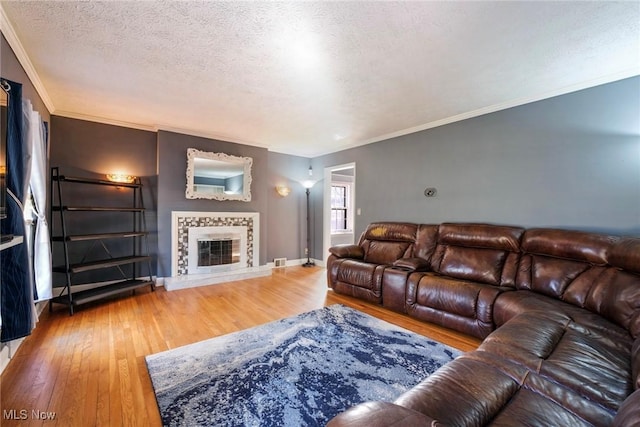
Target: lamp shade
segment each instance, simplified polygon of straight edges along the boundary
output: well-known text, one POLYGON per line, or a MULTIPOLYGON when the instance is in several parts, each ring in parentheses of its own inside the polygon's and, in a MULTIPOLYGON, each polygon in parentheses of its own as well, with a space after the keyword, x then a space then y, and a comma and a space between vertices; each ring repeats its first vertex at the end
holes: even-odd
POLYGON ((313 187, 315 185, 316 181, 310 180, 306 180, 302 182, 303 187, 309 189, 313 187))

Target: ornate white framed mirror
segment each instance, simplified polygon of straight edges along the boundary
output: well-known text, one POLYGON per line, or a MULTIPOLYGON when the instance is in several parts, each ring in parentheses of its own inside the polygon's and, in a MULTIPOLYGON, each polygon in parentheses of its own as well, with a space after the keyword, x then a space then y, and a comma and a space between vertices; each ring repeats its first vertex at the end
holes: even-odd
POLYGON ((187 165, 186 176, 187 180, 186 191, 186 199, 195 199, 251 201, 251 194, 250 187, 252 179, 251 173, 253 159, 249 157, 240 157, 227 154, 201 151, 190 147, 187 151, 187 165))

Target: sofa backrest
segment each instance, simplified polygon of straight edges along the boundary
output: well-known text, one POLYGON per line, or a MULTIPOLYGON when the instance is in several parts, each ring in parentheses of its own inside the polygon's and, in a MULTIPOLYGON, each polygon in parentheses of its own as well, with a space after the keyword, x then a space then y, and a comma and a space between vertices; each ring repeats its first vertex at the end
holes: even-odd
POLYGON ((595 311, 626 328, 634 338, 640 337, 640 238, 624 238, 617 241, 612 245, 607 254, 607 260, 610 267, 606 271, 592 288, 586 300, 585 306, 592 311, 595 311))
POLYGON ((414 246, 414 251, 413 256, 419 258, 429 261, 432 259, 437 244, 439 224, 421 224, 418 226, 416 240, 414 246))
POLYGON ((444 223, 439 226, 436 246, 431 261, 432 270, 445 275, 461 279, 476 281, 498 286, 515 286, 515 278, 520 250, 520 242, 524 229, 519 227, 502 226, 486 224, 460 224, 444 223))
POLYGON ((391 265, 395 261, 401 258, 413 257, 413 246, 415 242, 418 225, 409 223, 385 222, 377 222, 370 224, 360 238, 359 245, 363 248, 364 254, 364 261, 376 264, 391 265))
POLYGON ((522 241, 522 254, 516 280, 516 288, 528 290, 543 294, 592 311, 625 328, 636 338, 640 333, 640 239, 615 237, 576 231, 545 229, 531 229, 526 231, 522 241))

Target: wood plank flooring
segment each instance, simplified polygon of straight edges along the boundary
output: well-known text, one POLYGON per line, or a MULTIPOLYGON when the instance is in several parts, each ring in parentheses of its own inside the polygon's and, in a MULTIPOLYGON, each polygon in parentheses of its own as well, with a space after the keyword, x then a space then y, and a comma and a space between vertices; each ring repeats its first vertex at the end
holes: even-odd
POLYGON ((288 267, 273 270, 273 276, 170 292, 161 287, 154 292, 143 290, 133 297, 124 297, 82 306, 71 318, 65 306, 56 305, 52 314, 45 310, 36 329, 24 342, 1 376, 0 391, 0 426, 160 426, 161 422, 150 379, 145 365, 144 356, 294 315, 339 302, 464 351, 473 350, 479 345, 479 340, 442 328, 417 321, 374 305, 333 293, 326 287, 326 270, 319 268, 288 267), (53 420, 40 418, 55 415, 53 420))

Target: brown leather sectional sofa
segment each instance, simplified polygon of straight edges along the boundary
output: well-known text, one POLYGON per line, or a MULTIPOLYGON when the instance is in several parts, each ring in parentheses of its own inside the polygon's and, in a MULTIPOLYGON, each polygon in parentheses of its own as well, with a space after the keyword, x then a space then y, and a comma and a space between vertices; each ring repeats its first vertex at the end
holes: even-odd
POLYGON ((484 224, 447 224, 433 225, 381 222, 371 224, 363 234, 358 244, 331 248, 327 266, 328 282, 333 291, 377 303, 415 318, 445 326, 484 339, 478 350, 463 355, 440 369, 393 402, 367 402, 350 409, 331 420, 329 426, 389 426, 448 425, 452 426, 517 425, 540 426, 640 426, 640 239, 619 237, 556 229, 534 229, 484 224))

